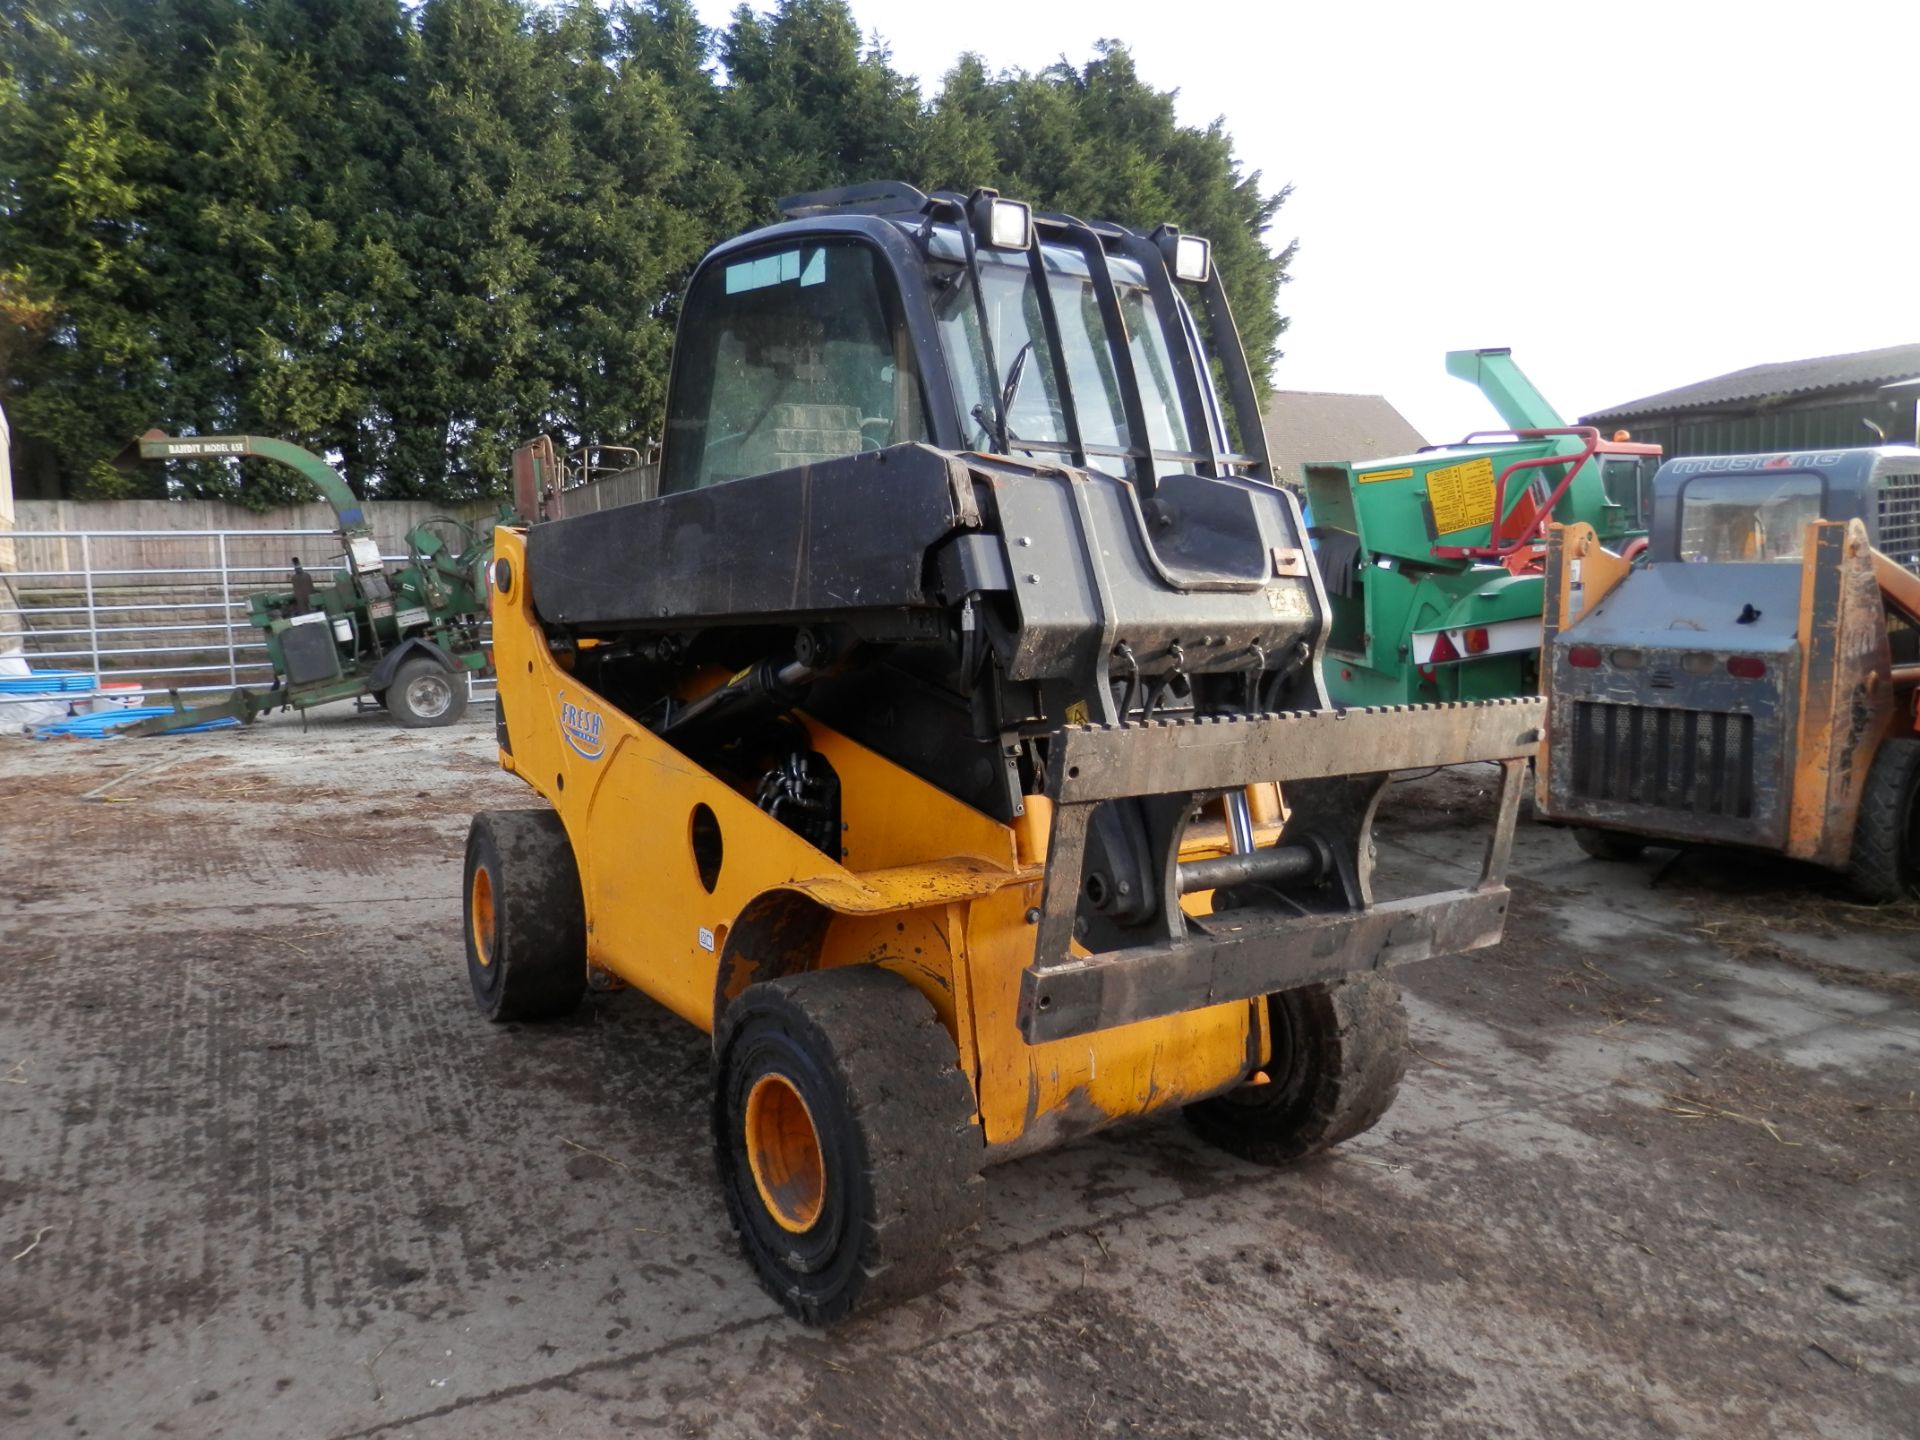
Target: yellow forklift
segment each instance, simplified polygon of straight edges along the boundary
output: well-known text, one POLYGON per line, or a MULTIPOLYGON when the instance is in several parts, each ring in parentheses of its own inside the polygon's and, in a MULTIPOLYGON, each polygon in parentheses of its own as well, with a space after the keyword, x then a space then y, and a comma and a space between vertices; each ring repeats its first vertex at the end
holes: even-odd
POLYGON ((1920 457, 1913 446, 1676 459, 1656 473, 1649 563, 1637 569, 1606 551, 1588 525, 1556 527, 1549 542, 1545 656, 1548 728, 1538 771, 1538 814, 1573 825, 1582 847, 1599 859, 1630 860, 1650 844, 1714 843, 1769 850, 1845 872, 1864 895, 1879 902, 1920 899, 1920 457))
POLYGON ((1293 497, 1271 479, 1249 373, 1204 239, 1040 214, 985 189, 966 196, 883 183, 784 201, 782 222, 720 245, 691 277, 672 375, 659 495, 597 514, 499 530, 492 580, 500 758, 552 807, 476 815, 466 848, 465 925, 469 980, 482 1013, 499 1022, 560 1016, 592 985, 631 984, 713 1036, 713 1147, 730 1218, 760 1282, 795 1317, 817 1324, 926 1290, 979 1215, 981 1168, 1147 1114, 1183 1109, 1202 1136, 1261 1164, 1289 1163, 1364 1131, 1388 1109, 1405 1065, 1406 1023, 1391 967, 1497 943, 1509 903, 1504 870, 1542 708, 1535 699, 1338 711, 1328 706, 1320 668, 1329 610, 1293 497), (1444 893, 1375 900, 1370 822, 1391 771, 1497 761, 1505 778, 1477 880, 1444 893))

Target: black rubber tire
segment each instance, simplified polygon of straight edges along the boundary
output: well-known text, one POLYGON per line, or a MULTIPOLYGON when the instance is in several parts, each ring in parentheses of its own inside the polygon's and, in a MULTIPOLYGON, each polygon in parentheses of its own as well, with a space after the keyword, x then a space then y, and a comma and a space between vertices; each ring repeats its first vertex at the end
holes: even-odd
POLYGON ((1920 900, 1920 739, 1901 738, 1884 741, 1875 757, 1864 786, 1848 869, 1849 879, 1860 894, 1878 904, 1920 900))
POLYGON ((1203 1139, 1244 1159, 1272 1167, 1294 1163, 1367 1131, 1388 1112, 1405 1070, 1408 1042, 1407 1021, 1399 987, 1384 975, 1366 974, 1270 996, 1267 1001, 1273 1037, 1273 1058, 1266 1069, 1267 1083, 1247 1085, 1186 1107, 1187 1118, 1203 1139))
POLYGON ((498 1022, 555 1019, 572 1012, 581 1002, 587 979, 586 930, 581 884, 573 852, 559 815, 549 810, 480 812, 471 823, 466 848, 463 919, 468 974, 476 1002, 487 1019, 498 1022))
POLYGON ((971 1084, 958 1067, 956 1046, 925 996, 899 976, 866 964, 776 978, 750 986, 726 1009, 715 1036, 712 1118, 714 1151, 729 1218, 759 1282, 796 1320, 820 1326, 925 1293, 947 1277, 956 1241, 981 1219, 983 1146, 971 1084), (788 1230, 775 1218, 756 1183, 746 1135, 747 1096, 767 1076, 778 1076, 803 1099, 817 1145, 821 1176, 817 1212, 803 1230, 788 1230))
POLYGON ((1585 826, 1573 826, 1572 832, 1577 845, 1591 858, 1620 862, 1628 862, 1640 858, 1649 844, 1644 838, 1622 832, 1585 826))
POLYGON ((396 724, 404 728, 438 728, 452 725, 461 718, 467 707, 467 689, 463 672, 450 670, 429 656, 416 655, 400 665, 383 696, 383 703, 396 724))

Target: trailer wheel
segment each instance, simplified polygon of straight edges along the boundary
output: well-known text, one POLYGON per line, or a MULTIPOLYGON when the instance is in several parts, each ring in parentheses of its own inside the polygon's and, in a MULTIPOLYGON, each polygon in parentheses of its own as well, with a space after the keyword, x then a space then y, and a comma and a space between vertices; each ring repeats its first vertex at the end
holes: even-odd
POLYGON ((452 725, 460 719, 468 704, 463 674, 448 669, 427 655, 417 655, 401 664, 383 698, 383 702, 397 724, 405 728, 432 728, 452 725))
POLYGON ((1625 862, 1637 859, 1644 853, 1648 843, 1644 838, 1621 832, 1585 826, 1571 827, 1575 841, 1588 857, 1610 861, 1625 862))
POLYGON ((559 816, 550 810, 486 811, 473 817, 466 846, 464 924, 467 968, 476 1002, 490 1021, 551 1020, 577 1008, 586 987, 586 931, 581 886, 573 852, 559 816))
POLYGON ((1863 789, 1849 867, 1850 881, 1867 898, 1880 903, 1920 900, 1920 739, 1889 739, 1880 746, 1863 789))
POLYGON ((750 986, 727 1008, 715 1033, 713 1147, 731 1224, 763 1288, 797 1319, 816 1326, 924 1293, 946 1277, 955 1240, 980 1219, 983 1150, 971 1084, 958 1068, 956 1046, 926 998, 903 978, 868 964, 773 979, 750 986))
POLYGON ((1244 1159, 1273 1167, 1293 1163, 1363 1133, 1377 1123, 1392 1105, 1406 1064, 1407 1020, 1398 985, 1383 975, 1365 974, 1267 997, 1274 1055, 1259 1081, 1186 1107, 1186 1116, 1203 1139, 1244 1159))

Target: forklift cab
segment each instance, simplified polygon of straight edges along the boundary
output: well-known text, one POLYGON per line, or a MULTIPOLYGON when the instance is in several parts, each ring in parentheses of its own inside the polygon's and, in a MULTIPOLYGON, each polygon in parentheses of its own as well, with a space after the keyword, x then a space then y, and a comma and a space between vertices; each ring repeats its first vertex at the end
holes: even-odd
POLYGON ((1040 212, 989 191, 929 196, 895 182, 783 200, 783 221, 721 245, 696 269, 683 313, 700 321, 683 327, 670 386, 662 496, 911 444, 1096 470, 1131 482, 1145 500, 1154 497, 1163 476, 1271 478, 1253 391, 1207 242, 1165 225, 1147 234, 1040 212), (1211 378, 1217 361, 1245 447, 1236 446, 1211 378))

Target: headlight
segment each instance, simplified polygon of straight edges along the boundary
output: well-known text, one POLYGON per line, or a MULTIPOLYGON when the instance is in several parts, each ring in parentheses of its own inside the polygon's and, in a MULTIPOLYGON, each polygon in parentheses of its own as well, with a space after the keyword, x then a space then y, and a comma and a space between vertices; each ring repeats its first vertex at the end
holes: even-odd
POLYGON ((1176 277, 1181 280, 1198 283, 1205 283, 1210 275, 1210 243, 1202 238, 1182 235, 1177 239, 1174 269, 1176 277))
POLYGON ((1211 276, 1210 242, 1200 237, 1182 235, 1176 226, 1162 224, 1152 235, 1160 250, 1164 261, 1177 279, 1185 282, 1206 283, 1211 276))
POLYGON ((991 207, 990 244, 997 248, 1023 250, 1029 248, 1032 227, 1031 212, 1028 206, 1021 202, 996 200, 991 207))
POLYGON ((975 191, 968 201, 969 218, 978 243, 989 248, 1005 250, 1026 250, 1032 248, 1033 228, 1031 207, 1023 202, 1001 199, 996 191, 984 188, 975 191))

